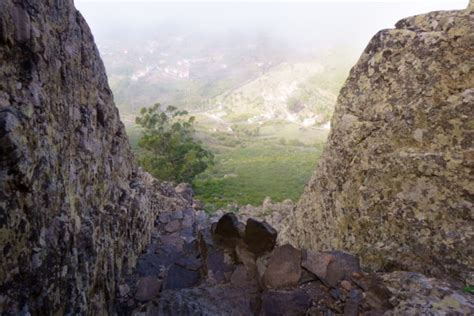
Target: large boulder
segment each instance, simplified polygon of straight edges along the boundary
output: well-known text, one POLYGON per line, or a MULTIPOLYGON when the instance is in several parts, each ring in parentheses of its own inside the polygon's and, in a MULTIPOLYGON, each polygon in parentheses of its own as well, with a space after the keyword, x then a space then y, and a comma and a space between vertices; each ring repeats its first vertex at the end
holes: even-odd
POLYGON ((343 249, 360 255, 362 264, 372 269, 392 269, 413 270, 436 276, 465 280, 473 270, 474 254, 472 227, 474 222, 474 178, 473 174, 474 160, 473 108, 474 100, 474 51, 473 47, 474 15, 471 10, 434 12, 404 19, 398 22, 395 29, 382 30, 375 35, 352 70, 340 93, 332 121, 332 131, 316 172, 308 184, 284 233, 296 245, 317 250, 343 249))
POLYGON ((1 0, 0 5, 0 269, 0 314, 82 314, 92 311, 98 314, 107 314, 111 312, 112 301, 121 279, 135 264, 138 256, 150 239, 156 215, 164 208, 172 209, 174 189, 158 182, 139 169, 135 161, 109 87, 104 67, 89 28, 80 13, 74 8, 73 1, 1 0))

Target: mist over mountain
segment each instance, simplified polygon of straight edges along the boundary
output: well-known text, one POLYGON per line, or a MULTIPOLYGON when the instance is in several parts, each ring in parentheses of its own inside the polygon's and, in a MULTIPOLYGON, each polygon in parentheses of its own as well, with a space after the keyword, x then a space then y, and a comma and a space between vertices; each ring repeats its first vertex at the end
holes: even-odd
MULTIPOLYGON (((377 30, 392 26, 400 17, 426 11, 435 8, 436 4, 402 4, 338 3, 204 3, 82 2, 78 1, 78 6, 89 22, 107 69, 111 86, 122 115, 157 102, 176 105, 191 109, 212 109, 222 106, 234 107, 243 104, 223 104, 220 95, 237 88, 269 72, 281 63, 318 63, 320 67, 311 67, 306 77, 327 76, 327 70, 344 73, 343 77, 358 58, 365 44, 377 30)), ((298 80, 288 80, 272 91, 273 99, 282 99, 282 102, 267 101, 263 107, 252 98, 253 105, 245 107, 261 108, 258 114, 268 114, 264 107, 282 107, 302 82, 298 80)), ((342 82, 338 83, 329 93, 336 96, 342 82)), ((332 98, 328 106, 332 106, 336 98, 332 98)))
POLYGON ((134 122, 141 108, 160 103, 165 107, 171 105, 188 111, 195 119, 198 139, 216 155, 216 163, 194 181, 198 197, 210 205, 245 204, 260 204, 267 195, 277 201, 298 198, 307 182, 325 143, 338 94, 346 78, 372 36, 381 29, 391 28, 402 17, 439 9, 463 8, 465 4, 455 1, 449 3, 420 1, 395 3, 295 2, 215 2, 209 3, 113 1, 77 1, 78 8, 88 21, 106 67, 109 83, 132 145, 139 156, 138 141, 143 132, 134 122))

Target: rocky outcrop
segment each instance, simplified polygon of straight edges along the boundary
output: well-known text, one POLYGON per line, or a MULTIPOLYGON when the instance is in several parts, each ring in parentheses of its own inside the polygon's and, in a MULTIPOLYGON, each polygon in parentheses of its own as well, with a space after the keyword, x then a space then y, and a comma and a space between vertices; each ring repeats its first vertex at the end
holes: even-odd
POLYGON ((135 264, 138 255, 148 243, 157 213, 161 210, 188 203, 186 199, 176 195, 173 188, 158 182, 137 168, 109 88, 104 68, 89 28, 71 0, 51 1, 26 0, 22 1, 2 0, 0 4, 0 261, 0 313, 13 314, 67 314, 106 313, 110 306, 120 280, 135 264))
POLYGON ((175 188, 154 179, 137 167, 110 91, 103 66, 88 27, 70 0, 46 1, 0 1, 0 285, 0 314, 19 315, 144 313, 150 315, 186 314, 223 315, 300 315, 379 313, 474 313, 471 295, 454 290, 450 283, 407 272, 380 274, 362 272, 356 256, 340 251, 320 251, 331 247, 359 252, 366 267, 374 268, 401 267, 460 278, 472 271, 472 151, 472 107, 473 97, 472 56, 472 16, 465 12, 435 13, 399 22, 398 29, 380 32, 368 47, 341 93, 328 148, 316 174, 293 215, 291 203, 274 204, 267 200, 260 215, 266 219, 268 210, 281 210, 269 219, 279 224, 288 218, 292 224, 285 237, 320 250, 308 251, 277 243, 277 232, 270 225, 251 218, 243 225, 235 215, 215 216, 217 224, 202 211, 198 211, 189 186, 182 184, 175 188))
POLYGON ((386 313, 387 316, 406 315, 471 315, 474 311, 474 299, 471 294, 462 293, 453 289, 449 283, 436 279, 427 277, 418 273, 396 271, 383 276, 383 282, 390 293, 390 301, 394 308, 386 313))
MULTIPOLYGON (((303 315, 312 307, 322 312, 344 311, 351 290, 358 299, 350 303, 348 308, 352 308, 356 311, 386 311, 364 299, 364 290, 351 281, 352 275, 345 275, 331 286, 327 286, 326 276, 316 276, 302 267, 302 251, 289 245, 268 248, 255 254, 250 251, 254 244, 259 244, 259 239, 236 233, 235 228, 243 225, 243 232, 255 224, 256 220, 248 221, 246 225, 238 221, 234 214, 226 213, 216 223, 202 213, 189 210, 179 210, 175 212, 166 212, 157 220, 152 239, 144 254, 139 258, 137 268, 120 287, 128 290, 118 294, 118 313, 126 315, 142 313, 150 315, 303 315), (179 229, 171 233, 164 229, 172 217, 178 217, 179 229), (354 288, 343 289, 339 285, 343 279, 354 288), (177 212, 183 216, 175 216, 177 212), (163 283, 162 288, 156 287, 163 283)), ((345 265, 340 256, 333 256, 333 263, 345 265)), ((389 307, 388 296, 384 301, 389 307)), ((382 279, 378 284, 383 288, 382 279)))
POLYGON ((473 204, 474 188, 473 108, 474 100, 474 13, 468 10, 435 12, 404 19, 398 22, 395 29, 382 30, 373 37, 341 90, 332 123, 332 131, 316 172, 307 186, 284 233, 294 244, 315 249, 343 249, 360 255, 363 266, 374 270, 387 269, 409 270, 464 281, 472 274, 474 266, 473 204))
POLYGON ((380 315, 457 314, 471 315, 474 311, 474 300, 471 295, 454 289, 450 283, 428 278, 418 273, 396 272, 386 274, 362 272, 357 256, 341 251, 318 252, 297 249, 288 244, 269 248, 256 254, 249 250, 260 242, 259 237, 251 238, 242 234, 235 234, 235 229, 222 231, 223 227, 243 227, 243 232, 255 224, 256 220, 248 220, 246 225, 238 221, 233 214, 225 214, 215 222, 202 211, 195 212, 191 208, 161 213, 152 234, 152 240, 144 254, 139 257, 137 268, 119 287, 117 311, 120 315, 321 315, 380 315), (170 221, 177 221, 179 229, 169 233, 164 229, 170 221))

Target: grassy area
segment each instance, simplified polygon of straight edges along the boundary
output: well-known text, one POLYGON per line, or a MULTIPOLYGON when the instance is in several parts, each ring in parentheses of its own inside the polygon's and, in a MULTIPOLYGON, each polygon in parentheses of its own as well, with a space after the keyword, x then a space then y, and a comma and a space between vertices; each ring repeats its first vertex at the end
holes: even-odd
POLYGON ((250 144, 222 150, 216 156, 216 164, 198 177, 194 182, 194 186, 197 198, 214 207, 218 207, 233 203, 243 205, 247 204, 260 205, 265 197, 269 196, 276 201, 281 201, 288 198, 296 201, 301 194, 314 169, 323 147, 322 143, 315 146, 301 146, 279 145, 274 142, 264 143, 260 141, 250 144))
MULTIPOLYGON (((207 104, 213 105, 211 110, 189 107, 190 112, 196 119, 196 137, 215 154, 215 165, 209 168, 195 179, 193 185, 197 198, 206 203, 210 210, 230 204, 244 204, 260 205, 266 196, 270 196, 275 202, 287 199, 297 200, 315 169, 329 130, 320 124, 327 122, 332 113, 338 91, 347 73, 348 67, 339 67, 340 61, 338 59, 292 64, 280 64, 259 77, 233 89, 224 89, 226 92, 207 100, 207 104), (296 100, 294 111, 288 108, 290 97, 296 100), (318 119, 308 124, 302 120, 316 115, 318 119), (287 116, 293 114, 301 116, 296 119, 287 116)), ((134 123, 134 113, 124 111, 123 119, 134 151, 138 153, 137 141, 140 137, 140 131, 134 123)))
MULTIPOLYGON (((233 132, 211 131, 213 126, 212 122, 205 122, 198 119, 199 138, 215 155, 215 165, 210 167, 196 178, 193 184, 197 199, 204 201, 210 211, 229 204, 251 205, 260 205, 265 197, 269 196, 275 201, 282 201, 289 198, 294 201, 298 199, 315 168, 318 159, 322 151, 327 136, 328 130, 316 128, 301 128, 296 124, 280 121, 268 122, 259 126, 257 134, 247 132, 256 130, 257 125, 233 125, 233 132)), ((140 131, 136 125, 127 125, 127 131, 133 150, 138 153, 137 142, 140 136, 140 131)))

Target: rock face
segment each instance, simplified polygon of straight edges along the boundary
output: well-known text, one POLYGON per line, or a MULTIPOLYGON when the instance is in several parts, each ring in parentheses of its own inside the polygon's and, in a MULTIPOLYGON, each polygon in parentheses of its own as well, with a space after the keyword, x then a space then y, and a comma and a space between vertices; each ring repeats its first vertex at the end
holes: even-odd
MULTIPOLYGON (((276 231, 266 224, 251 219, 246 226, 229 214, 216 227, 203 211, 195 212, 191 189, 185 185, 174 187, 157 181, 137 168, 106 79, 104 68, 86 23, 73 6, 73 1, 4 0, 0 2, 0 240, 0 315, 103 315, 117 313, 155 315, 195 314, 211 315, 338 314, 424 313, 429 311, 474 313, 471 296, 453 289, 450 284, 418 274, 399 272, 379 276, 359 271, 359 260, 348 253, 335 251, 311 253, 285 245, 275 248, 276 231)), ((397 30, 382 31, 372 41, 343 89, 333 123, 334 129, 319 171, 307 188, 295 214, 290 215, 293 227, 285 233, 293 240, 313 247, 349 249, 360 254, 367 267, 405 267, 434 274, 448 272, 457 279, 472 271, 472 112, 474 98, 472 16, 467 11, 436 13, 400 21, 397 30)))
POLYGON ((382 30, 374 36, 354 68, 341 91, 332 121, 332 131, 316 172, 308 184, 284 233, 294 244, 316 250, 337 249, 347 250, 360 255, 363 266, 375 269, 402 269, 461 280, 467 279, 474 266, 474 237, 472 229, 474 221, 474 177, 473 173, 474 159, 474 107, 474 12, 469 10, 434 12, 404 19, 398 22, 395 29, 382 30))
POLYGON ((396 271, 383 276, 384 285, 388 288, 391 297, 390 301, 394 304, 395 308, 386 313, 387 316, 404 315, 471 315, 474 311, 474 300, 470 294, 453 291, 447 283, 433 278, 429 278, 417 273, 396 271))
POLYGON ((103 65, 89 29, 79 12, 74 8, 72 0, 50 1, 26 0, 22 1, 2 0, 0 4, 0 247, 0 313, 13 314, 25 313, 40 314, 82 314, 93 311, 98 314, 106 313, 122 275, 135 265, 137 257, 149 240, 154 221, 159 210, 186 203, 185 199, 179 198, 173 188, 159 183, 137 168, 109 88, 103 65))

